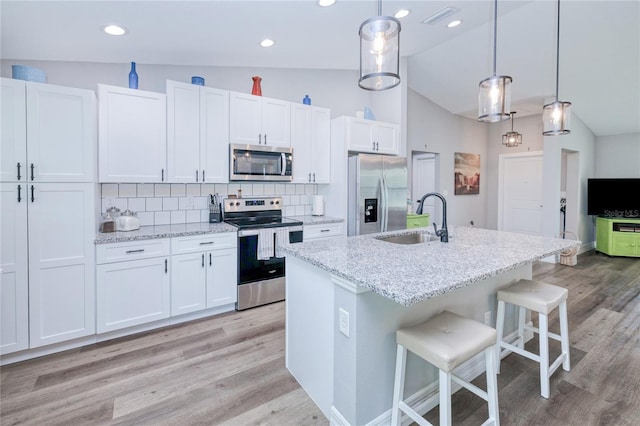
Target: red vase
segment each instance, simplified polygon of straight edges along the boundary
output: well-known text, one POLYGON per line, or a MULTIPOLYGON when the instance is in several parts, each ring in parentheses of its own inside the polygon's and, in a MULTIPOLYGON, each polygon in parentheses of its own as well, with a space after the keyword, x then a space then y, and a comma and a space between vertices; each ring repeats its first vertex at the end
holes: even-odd
POLYGON ((261 85, 261 77, 257 76, 253 76, 255 77, 252 77, 253 81, 252 95, 258 96, 262 96, 261 85))

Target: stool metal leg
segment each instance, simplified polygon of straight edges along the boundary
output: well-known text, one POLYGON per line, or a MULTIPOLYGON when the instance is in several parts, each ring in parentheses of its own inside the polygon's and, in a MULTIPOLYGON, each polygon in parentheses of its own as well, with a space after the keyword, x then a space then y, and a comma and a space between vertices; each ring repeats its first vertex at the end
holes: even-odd
POLYGON ((488 348, 485 350, 486 362, 486 370, 487 392, 487 401, 490 421, 492 419, 495 426, 499 426, 499 410, 497 384, 497 374, 495 370, 496 361, 495 360, 496 351, 492 348, 488 348))
POLYGON ((565 354, 565 358, 562 364, 563 370, 570 371, 570 358, 569 339, 567 313, 567 307, 566 300, 559 305, 560 330, 561 340, 561 345, 562 353, 565 354))
POLYGON ((391 425, 398 426, 401 424, 401 413, 399 407, 400 402, 403 401, 404 395, 404 386, 407 349, 403 346, 399 344, 397 346, 396 366, 394 386, 394 392, 392 410, 392 418, 391 425))
POLYGON ((496 320, 496 324, 497 340, 495 352, 496 352, 495 360, 496 368, 496 373, 500 374, 501 352, 501 343, 503 339, 504 328, 505 306, 505 301, 498 301, 497 313, 496 320))
POLYGON ((548 319, 547 314, 539 313, 539 344, 540 350, 539 349, 540 364, 540 373, 541 395, 545 398, 549 398, 550 392, 549 367, 549 358, 548 335, 548 319))
POLYGON ((451 401, 451 373, 446 372, 442 370, 439 370, 439 403, 440 425, 443 426, 449 426, 452 424, 451 401))

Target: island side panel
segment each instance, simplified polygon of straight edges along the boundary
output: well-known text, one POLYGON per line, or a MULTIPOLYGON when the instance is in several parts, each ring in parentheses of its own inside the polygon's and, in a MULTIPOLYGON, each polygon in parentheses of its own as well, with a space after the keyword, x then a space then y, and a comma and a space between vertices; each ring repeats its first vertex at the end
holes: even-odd
POLYGON ((327 418, 330 418, 333 399, 333 380, 334 362, 333 358, 334 326, 334 287, 331 282, 329 273, 293 256, 288 256, 286 260, 286 367, 316 404, 327 418))
MULTIPOLYGON (((396 349, 395 334, 397 329, 419 323, 446 309, 476 320, 484 322, 484 314, 488 309, 493 313, 491 326, 495 325, 496 290, 513 283, 519 279, 532 277, 532 265, 528 264, 512 271, 492 277, 438 297, 405 307, 382 296, 355 286, 341 285, 335 287, 334 307, 337 312, 340 307, 350 313, 350 337, 335 331, 333 360, 334 364, 333 416, 341 419, 341 423, 360 425, 371 423, 389 423, 392 398, 396 349)), ((437 370, 411 354, 407 362, 405 397, 413 395, 427 387, 436 390, 437 370)), ((484 358, 477 360, 471 367, 467 366, 465 372, 476 376, 484 372, 484 358)), ((507 334, 515 328, 515 314, 511 311, 508 318, 507 334)))

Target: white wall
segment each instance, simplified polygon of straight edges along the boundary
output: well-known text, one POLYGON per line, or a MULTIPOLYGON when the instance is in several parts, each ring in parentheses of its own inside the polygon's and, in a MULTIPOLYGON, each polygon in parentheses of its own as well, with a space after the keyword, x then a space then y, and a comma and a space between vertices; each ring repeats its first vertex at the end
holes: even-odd
POLYGON ((596 159, 595 170, 597 178, 640 178, 640 133, 627 134, 610 136, 602 136, 597 138, 595 151, 596 159))
POLYGON ((542 134, 543 128, 541 114, 534 115, 523 117, 518 117, 516 113, 513 129, 523 135, 522 144, 516 147, 509 148, 502 144, 502 135, 511 130, 511 120, 501 122, 488 124, 487 171, 485 180, 489 189, 487 192, 487 220, 486 227, 490 229, 497 229, 498 215, 498 179, 499 155, 504 154, 533 151, 543 151, 543 138, 542 134))
MULTIPOLYGON (((250 93, 253 85, 251 77, 257 75, 262 77, 261 87, 263 96, 301 103, 305 94, 309 95, 314 105, 330 108, 332 118, 344 115, 355 116, 356 111, 362 111, 365 105, 375 105, 373 110, 378 120, 399 123, 402 87, 395 88, 387 92, 372 92, 361 89, 357 86, 358 71, 338 70, 287 69, 262 68, 194 66, 160 65, 136 64, 139 77, 139 89, 166 94, 166 80, 190 82, 192 76, 197 75, 205 78, 205 86, 227 90, 250 93)), ((130 64, 64 62, 46 61, 31 61, 1 60, 0 73, 3 77, 11 78, 11 65, 17 63, 38 67, 47 74, 47 83, 87 89, 96 91, 98 83, 127 87, 130 64)))
MULTIPOLYGON (((407 95, 407 156, 411 156, 411 151, 431 152, 440 154, 440 191, 446 197, 448 210, 448 223, 454 225, 469 225, 472 220, 476 226, 486 227, 486 203, 488 193, 496 190, 496 186, 489 186, 486 181, 488 160, 487 143, 487 125, 473 120, 452 114, 416 92, 409 89, 407 95), (454 195, 454 152, 480 154, 481 165, 480 178, 480 195, 454 195)), ((436 209, 440 208, 437 201, 436 209)))
POLYGON ((562 149, 579 152, 579 182, 580 192, 578 196, 578 238, 583 242, 583 249, 595 241, 595 227, 591 216, 586 215, 586 201, 587 179, 595 176, 596 137, 574 112, 571 118, 571 133, 567 135, 543 137, 544 155, 543 174, 543 186, 544 190, 543 199, 543 236, 558 237, 561 219, 560 206, 562 149))

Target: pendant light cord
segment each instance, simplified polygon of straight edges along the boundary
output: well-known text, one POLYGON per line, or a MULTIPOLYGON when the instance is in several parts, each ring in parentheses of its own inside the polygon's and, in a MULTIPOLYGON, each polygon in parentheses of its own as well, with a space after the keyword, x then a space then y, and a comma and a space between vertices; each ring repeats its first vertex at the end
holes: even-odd
POLYGON ((493 69, 493 73, 494 77, 496 75, 497 53, 497 0, 495 0, 494 3, 494 47, 493 69))
POLYGON ((378 0, 378 16, 382 16, 382 0, 378 0))
POLYGON ((558 101, 559 85, 559 49, 560 41, 559 43, 560 33, 560 0, 558 0, 557 3, 557 49, 556 72, 556 102, 558 101))

